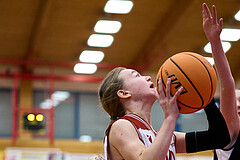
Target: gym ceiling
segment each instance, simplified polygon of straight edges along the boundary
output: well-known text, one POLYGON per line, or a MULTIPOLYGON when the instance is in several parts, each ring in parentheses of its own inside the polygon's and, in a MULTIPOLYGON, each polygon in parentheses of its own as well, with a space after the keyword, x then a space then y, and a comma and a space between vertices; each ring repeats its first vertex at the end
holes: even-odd
MULTIPOLYGON (((128 14, 114 14, 104 12, 104 8, 108 0, 0 0, 0 74, 1 75, 0 86, 5 87, 11 87, 13 82, 13 77, 16 73, 24 76, 26 74, 34 76, 38 76, 55 77, 55 88, 60 89, 67 89, 91 91, 96 91, 102 78, 105 77, 109 70, 117 66, 123 66, 136 69, 145 75, 147 74, 152 75, 153 81, 158 70, 162 63, 169 57, 179 52, 188 51, 198 53, 209 58, 211 54, 205 52, 203 48, 208 42, 202 27, 202 3, 205 2, 210 6, 214 3, 217 7, 218 17, 224 17, 224 28, 231 28, 240 29, 240 22, 235 20, 234 16, 240 9, 240 0, 220 0, 216 1, 206 0, 132 0, 134 6, 128 14), (92 47, 87 44, 88 39, 91 34, 95 34, 94 27, 98 20, 113 20, 120 21, 122 25, 118 33, 111 34, 114 38, 113 44, 108 47, 92 47), (83 50, 96 50, 104 52, 104 58, 100 63, 96 64, 98 68, 94 74, 80 74, 74 73, 73 68, 76 63, 79 63, 79 56, 83 50)), ((240 87, 240 41, 231 42, 231 48, 226 54, 230 64, 237 86, 240 87)), ((49 80, 36 79, 33 84, 38 88, 46 87, 49 80)))

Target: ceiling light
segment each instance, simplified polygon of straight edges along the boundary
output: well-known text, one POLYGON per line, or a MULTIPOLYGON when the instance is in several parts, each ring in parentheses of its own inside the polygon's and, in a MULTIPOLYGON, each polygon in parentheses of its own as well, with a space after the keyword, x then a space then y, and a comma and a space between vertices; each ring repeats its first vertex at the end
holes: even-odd
POLYGON ((49 109, 53 107, 54 105, 56 107, 59 103, 59 101, 56 101, 51 99, 48 99, 44 100, 44 101, 40 103, 40 108, 45 109, 49 109))
POLYGON ((70 97, 70 93, 66 91, 57 91, 52 94, 52 99, 55 101, 63 101, 70 97))
POLYGON ((237 21, 240 21, 240 10, 234 15, 236 16, 234 16, 237 21))
POLYGON ((89 38, 87 42, 89 46, 98 47, 109 47, 112 43, 114 39, 113 36, 109 35, 93 34, 89 37, 89 38))
POLYGON ((94 31, 100 33, 116 33, 120 30, 121 26, 121 23, 118 21, 103 20, 99 20, 96 24, 94 28, 94 31))
POLYGON ((104 8, 104 11, 108 13, 114 13, 121 14, 125 14, 130 12, 133 6, 133 2, 132 1, 124 0, 109 0, 106 4, 104 8))
POLYGON ((74 71, 75 73, 88 74, 92 74, 96 72, 97 68, 98 67, 94 64, 87 64, 77 63, 74 67, 74 71))
POLYGON ((214 65, 214 59, 211 57, 203 57, 212 65, 214 65))
POLYGON ((45 109, 49 109, 53 106, 57 107, 60 103, 60 102, 65 100, 70 97, 70 93, 66 91, 56 91, 52 94, 51 98, 52 97, 51 99, 47 99, 40 103, 40 108, 45 109))
MULTIPOLYGON (((222 42, 222 44, 224 52, 225 54, 231 47, 231 43, 229 42, 222 42)), ((205 47, 204 46, 204 51, 208 53, 212 53, 211 46, 210 42, 209 41, 205 47)))
POLYGON ((220 36, 221 40, 226 41, 238 41, 240 38, 240 29, 234 29, 226 28, 224 29, 223 29, 220 36))
POLYGON ((84 50, 79 57, 79 60, 82 62, 94 63, 98 63, 101 62, 104 57, 104 53, 101 51, 96 51, 84 50))

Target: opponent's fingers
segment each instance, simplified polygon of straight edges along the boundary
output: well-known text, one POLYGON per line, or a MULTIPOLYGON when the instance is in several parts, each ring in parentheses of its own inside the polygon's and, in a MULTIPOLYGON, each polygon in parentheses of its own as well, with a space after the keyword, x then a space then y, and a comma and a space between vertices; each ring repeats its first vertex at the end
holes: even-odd
POLYGON ((213 23, 216 24, 217 24, 217 13, 215 5, 213 5, 212 8, 212 13, 213 23))
POLYGON ((166 88, 166 97, 170 97, 170 89, 171 79, 169 78, 167 79, 166 88))
POLYGON ((211 18, 211 13, 207 5, 205 4, 207 3, 203 3, 202 8, 203 8, 203 12, 205 12, 206 16, 205 14, 206 18, 211 18))
POLYGON ((202 16, 203 20, 208 18, 207 14, 205 10, 206 9, 202 9, 202 16))
POLYGON ((219 21, 219 25, 222 30, 223 27, 223 18, 220 18, 219 21))

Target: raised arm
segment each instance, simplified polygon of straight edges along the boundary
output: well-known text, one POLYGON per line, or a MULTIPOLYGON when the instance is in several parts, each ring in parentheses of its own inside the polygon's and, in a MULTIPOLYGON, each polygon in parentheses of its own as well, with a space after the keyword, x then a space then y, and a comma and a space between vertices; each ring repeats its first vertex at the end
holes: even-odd
POLYGON ((124 159, 139 160, 165 160, 172 138, 175 127, 177 116, 178 118, 179 112, 176 100, 180 94, 183 88, 181 88, 177 91, 173 97, 170 94, 170 78, 167 82, 166 93, 166 97, 163 90, 161 79, 158 82, 159 88, 159 92, 158 99, 163 109, 165 114, 165 118, 163 123, 154 141, 149 147, 145 147, 141 141, 140 141, 138 136, 134 128, 131 123, 126 120, 119 120, 112 125, 110 136, 111 145, 121 154, 124 159))
POLYGON ((221 31, 222 31, 223 24, 223 20, 224 19, 220 18, 218 23, 216 9, 214 5, 212 7, 212 14, 207 6, 204 2, 203 6, 203 13, 202 11, 203 19, 203 28, 206 35, 211 45, 213 58, 214 58, 215 64, 216 69, 220 83, 220 108, 221 112, 224 117, 228 127, 231 138, 230 146, 235 142, 239 132, 239 118, 237 114, 236 101, 235 88, 235 84, 228 61, 222 47, 220 36, 221 31))

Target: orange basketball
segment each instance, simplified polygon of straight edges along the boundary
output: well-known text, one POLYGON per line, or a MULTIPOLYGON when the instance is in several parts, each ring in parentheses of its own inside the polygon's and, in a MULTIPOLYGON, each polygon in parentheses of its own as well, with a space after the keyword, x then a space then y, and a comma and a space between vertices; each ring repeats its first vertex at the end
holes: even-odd
POLYGON ((160 68, 157 75, 157 79, 161 77, 164 90, 165 92, 166 86, 167 78, 171 78, 171 95, 174 95, 177 90, 182 86, 185 87, 177 100, 178 106, 180 110, 180 113, 185 114, 193 113, 202 109, 208 105, 212 99, 215 93, 217 84, 217 78, 215 70, 211 64, 202 56, 198 54, 190 52, 183 52, 176 54, 166 60, 160 68))

